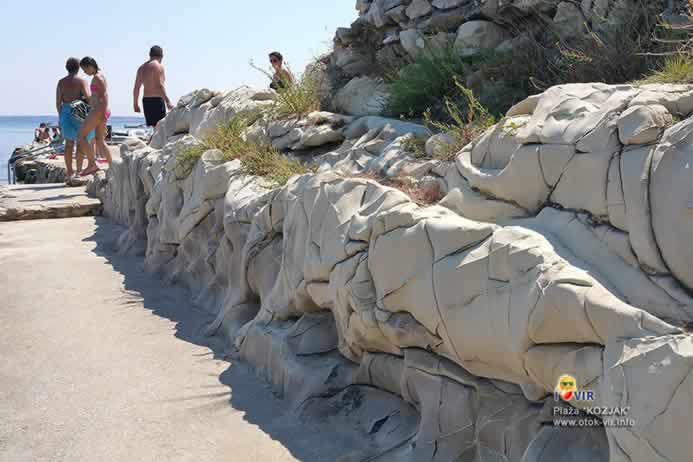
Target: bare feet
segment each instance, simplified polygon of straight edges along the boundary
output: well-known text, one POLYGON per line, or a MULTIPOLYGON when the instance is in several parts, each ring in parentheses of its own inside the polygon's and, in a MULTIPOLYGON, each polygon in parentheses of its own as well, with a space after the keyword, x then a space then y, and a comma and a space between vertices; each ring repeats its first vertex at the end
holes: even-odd
POLYGON ((94 165, 95 166, 88 167, 80 173, 80 176, 85 176, 92 175, 99 171, 99 170, 98 166, 94 165))

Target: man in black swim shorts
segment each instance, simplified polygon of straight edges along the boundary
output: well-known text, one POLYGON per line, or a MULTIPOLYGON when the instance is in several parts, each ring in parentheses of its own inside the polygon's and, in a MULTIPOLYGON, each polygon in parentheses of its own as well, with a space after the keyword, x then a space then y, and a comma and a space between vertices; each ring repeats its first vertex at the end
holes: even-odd
POLYGON ((166 109, 171 110, 173 107, 167 95, 165 87, 165 72, 162 64, 163 56, 163 51, 161 47, 157 46, 153 46, 150 51, 150 59, 138 68, 133 94, 134 98, 134 109, 137 113, 141 112, 139 101, 140 88, 144 86, 144 92, 142 100, 145 118, 147 126, 155 127, 159 121, 163 119, 166 115, 166 109))

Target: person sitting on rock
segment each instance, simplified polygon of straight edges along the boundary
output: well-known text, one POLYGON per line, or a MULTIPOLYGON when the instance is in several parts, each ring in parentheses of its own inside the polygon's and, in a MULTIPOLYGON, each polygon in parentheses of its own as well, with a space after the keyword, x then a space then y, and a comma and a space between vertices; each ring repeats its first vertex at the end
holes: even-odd
POLYGON ((52 133, 53 143, 62 143, 64 140, 60 131, 59 127, 52 127, 52 133))
POLYGON ((35 142, 42 143, 50 143, 52 140, 49 129, 46 123, 41 123, 35 131, 35 142))
POLYGON ((272 81, 269 87, 275 90, 286 89, 294 83, 294 79, 291 73, 283 67, 283 57, 281 53, 275 51, 269 54, 270 62, 275 71, 274 75, 272 77, 272 81))

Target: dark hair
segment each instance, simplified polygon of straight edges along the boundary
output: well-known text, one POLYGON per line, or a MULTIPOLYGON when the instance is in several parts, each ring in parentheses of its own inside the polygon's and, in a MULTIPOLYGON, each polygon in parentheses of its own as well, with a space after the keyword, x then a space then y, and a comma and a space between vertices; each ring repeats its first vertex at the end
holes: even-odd
POLYGON ((87 56, 83 58, 82 58, 79 64, 80 64, 81 67, 86 67, 91 66, 95 68, 98 73, 100 69, 95 59, 91 57, 87 56))
POLYGON ((44 122, 43 122, 42 123, 41 122, 39 126, 40 128, 44 128, 48 125, 44 122))
POLYGON ((156 57, 163 57, 163 50, 160 46, 156 45, 151 47, 149 54, 149 56, 153 58, 156 57))
POLYGON ((276 51, 269 53, 269 57, 272 58, 272 57, 277 58, 279 61, 283 61, 283 57, 282 54, 276 51))
POLYGON ((78 59, 73 57, 70 57, 67 61, 65 67, 69 74, 74 74, 78 72, 79 72, 80 63, 78 59))

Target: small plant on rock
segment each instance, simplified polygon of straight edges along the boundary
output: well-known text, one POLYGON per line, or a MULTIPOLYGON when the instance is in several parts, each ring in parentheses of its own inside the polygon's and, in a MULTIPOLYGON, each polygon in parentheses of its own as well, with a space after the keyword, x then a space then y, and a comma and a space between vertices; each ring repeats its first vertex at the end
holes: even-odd
POLYGON ((256 145, 247 141, 244 136, 245 131, 262 115, 259 111, 248 111, 237 114, 228 123, 220 126, 214 131, 203 138, 203 142, 207 149, 217 149, 223 152, 225 159, 230 160, 242 157, 247 151, 256 145))
POLYGON ((177 164, 183 172, 191 172, 202 155, 209 149, 203 144, 196 144, 194 145, 187 146, 179 150, 176 155, 176 162, 177 164))
POLYGON ((381 176, 371 171, 367 171, 353 175, 349 175, 350 178, 363 178, 374 181, 382 185, 396 189, 404 193, 415 203, 420 206, 425 207, 433 205, 439 202, 444 197, 438 183, 432 183, 422 184, 411 177, 390 177, 381 176))
MULTIPOLYGON (((271 111, 271 115, 276 118, 301 118, 310 113, 320 109, 320 87, 322 83, 318 79, 315 75, 309 74, 305 74, 291 83, 287 83, 285 87, 277 90, 277 94, 274 105, 271 111)), ((273 78, 271 73, 257 66, 251 61, 250 66, 263 73, 271 80, 273 78)))
POLYGON ((674 55, 666 57, 660 67, 641 82, 646 83, 661 83, 659 84, 669 83, 674 84, 679 83, 688 84, 693 83, 693 58, 687 55, 678 53, 674 55))
POLYGON ((465 107, 461 108, 449 97, 445 98, 445 111, 452 122, 443 122, 434 120, 428 111, 424 116, 426 125, 433 131, 439 131, 448 134, 453 140, 452 144, 445 145, 435 157, 440 160, 450 161, 454 159, 458 152, 481 135, 489 128, 495 124, 496 120, 474 95, 472 91, 462 85, 456 78, 455 84, 465 101, 465 107))
POLYGON ((280 186, 286 183, 292 175, 310 172, 309 168, 299 161, 288 158, 275 149, 271 145, 261 144, 248 140, 245 135, 247 128, 263 115, 258 111, 249 111, 235 115, 227 124, 222 125, 202 139, 202 144, 186 148, 179 153, 178 161, 194 164, 206 150, 217 149, 223 153, 223 158, 227 161, 240 159, 242 172, 249 175, 261 176, 280 186))
POLYGON ((416 137, 411 134, 403 139, 401 143, 403 149, 414 158, 420 158, 426 156, 425 149, 426 141, 422 139, 416 137))
POLYGON ((314 170, 297 160, 287 157, 271 147, 263 149, 256 149, 249 152, 241 158, 242 165, 241 170, 244 174, 259 176, 265 178, 273 183, 281 186, 287 183, 292 176, 308 173, 314 170))
POLYGON ((274 115, 279 118, 288 118, 293 117, 300 118, 312 112, 320 109, 319 84, 314 79, 304 76, 293 84, 277 91, 277 97, 274 108, 274 115))

